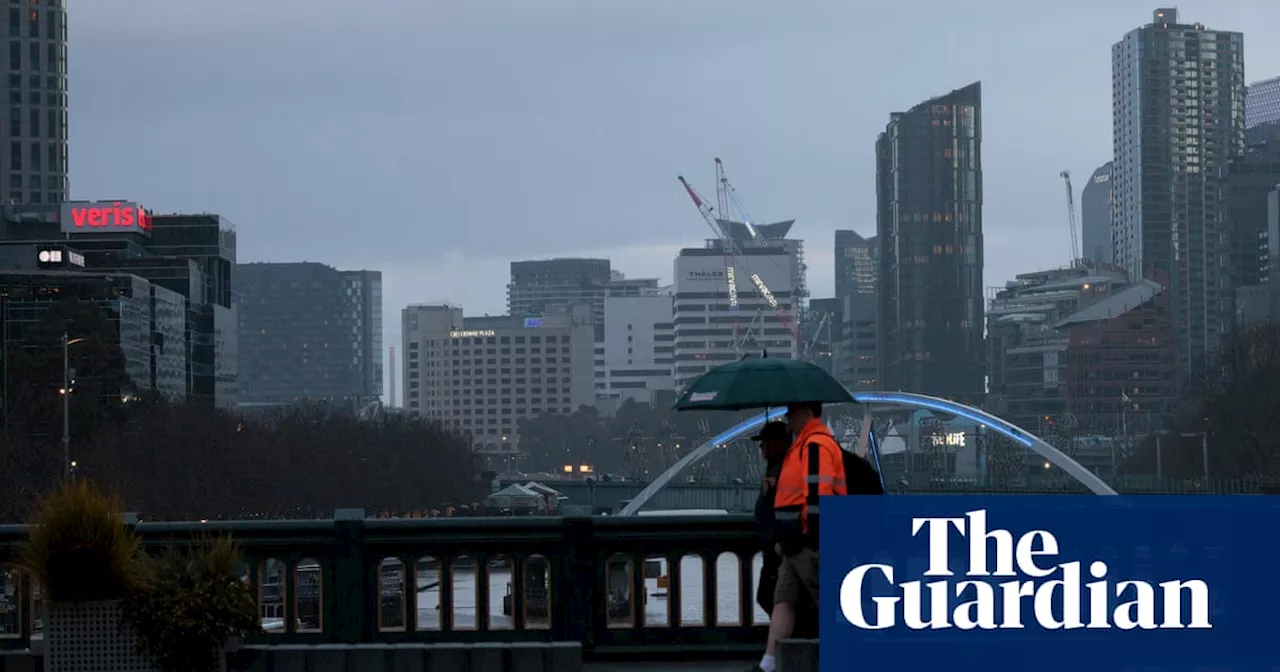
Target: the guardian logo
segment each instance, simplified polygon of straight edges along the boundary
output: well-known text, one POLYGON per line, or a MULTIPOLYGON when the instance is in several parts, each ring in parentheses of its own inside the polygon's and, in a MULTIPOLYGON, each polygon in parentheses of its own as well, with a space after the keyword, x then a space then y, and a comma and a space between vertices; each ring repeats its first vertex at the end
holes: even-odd
POLYGON ((955 628, 962 630, 1022 629, 1029 625, 1050 630, 1075 629, 1211 629, 1209 587, 1203 579, 1169 580, 1153 585, 1148 581, 1110 579, 1107 564, 1099 559, 1091 562, 1059 558, 1058 541, 1050 531, 1033 530, 1015 538, 1010 530, 988 528, 986 510, 974 510, 962 517, 912 518, 911 536, 928 539, 928 565, 924 577, 940 577, 930 581, 895 582, 895 567, 885 564, 866 564, 852 568, 841 582, 839 600, 842 617, 858 629, 880 630, 903 626, 916 631, 955 628), (952 529, 968 542, 968 567, 959 573, 950 565, 949 544, 952 529), (875 609, 864 609, 864 599, 869 599, 875 609), (1085 583, 1084 572, 1094 579, 1085 583))

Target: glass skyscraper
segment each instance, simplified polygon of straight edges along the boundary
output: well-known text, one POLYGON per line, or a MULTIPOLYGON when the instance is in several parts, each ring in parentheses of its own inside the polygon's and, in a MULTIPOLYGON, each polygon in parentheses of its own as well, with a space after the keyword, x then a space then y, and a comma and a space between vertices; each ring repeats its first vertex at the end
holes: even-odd
POLYGON ((878 279, 880 384, 883 389, 923 393, 980 405, 985 395, 983 330, 984 326, 981 137, 981 84, 977 82, 945 95, 925 101, 905 112, 895 113, 876 143, 877 173, 877 238, 879 242, 879 275, 878 279))

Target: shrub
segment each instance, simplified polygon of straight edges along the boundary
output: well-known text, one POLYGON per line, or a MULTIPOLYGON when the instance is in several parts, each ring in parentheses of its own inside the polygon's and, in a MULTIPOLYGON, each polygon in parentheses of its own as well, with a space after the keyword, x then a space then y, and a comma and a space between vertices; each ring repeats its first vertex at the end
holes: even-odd
POLYGON ((29 536, 19 547, 19 567, 40 583, 49 602, 78 602, 124 599, 138 587, 137 562, 140 539, 125 526, 121 516, 123 507, 120 498, 102 491, 89 482, 82 479, 61 485, 43 500, 29 536))
POLYGON ((260 630, 256 604, 250 587, 239 578, 237 569, 241 559, 240 548, 228 537, 203 538, 191 546, 166 548, 159 556, 146 556, 143 563, 144 588, 125 601, 125 616, 137 630, 141 652, 153 658, 160 668, 172 672, 217 672, 223 649, 231 638, 260 630))

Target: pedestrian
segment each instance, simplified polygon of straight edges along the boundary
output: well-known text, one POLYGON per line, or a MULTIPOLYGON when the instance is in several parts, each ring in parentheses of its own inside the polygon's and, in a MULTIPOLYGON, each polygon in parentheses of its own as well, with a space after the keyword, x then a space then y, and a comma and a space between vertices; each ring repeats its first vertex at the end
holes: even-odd
MULTIPOLYGON (((756 596, 757 603, 766 614, 772 616, 775 590, 781 558, 774 548, 776 542, 774 538, 774 499, 777 481, 785 454, 794 440, 786 422, 779 421, 767 422, 751 439, 758 442, 765 465, 760 494, 755 507, 757 527, 761 541, 762 565, 756 596)), ((796 620, 792 636, 800 638, 817 638, 817 613, 806 595, 802 595, 796 611, 796 620)))
POLYGON ((809 597, 815 610, 819 605, 818 564, 819 497, 823 495, 844 495, 848 493, 845 481, 844 452, 821 417, 822 409, 820 403, 797 403, 788 406, 786 416, 789 429, 796 438, 786 453, 779 473, 774 501, 776 552, 781 557, 765 654, 753 671, 776 672, 776 642, 793 635, 796 622, 796 609, 802 593, 809 597))

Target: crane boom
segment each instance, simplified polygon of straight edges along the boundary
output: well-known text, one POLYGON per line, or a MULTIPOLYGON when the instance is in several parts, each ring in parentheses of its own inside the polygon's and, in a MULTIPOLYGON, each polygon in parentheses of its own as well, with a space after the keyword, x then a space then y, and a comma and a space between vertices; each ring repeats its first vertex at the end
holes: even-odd
POLYGON ((1073 191, 1069 171, 1064 170, 1060 174, 1064 181, 1066 190, 1068 217, 1068 222, 1070 237, 1071 265, 1073 266, 1079 262, 1080 256, 1077 234, 1077 225, 1073 191))

